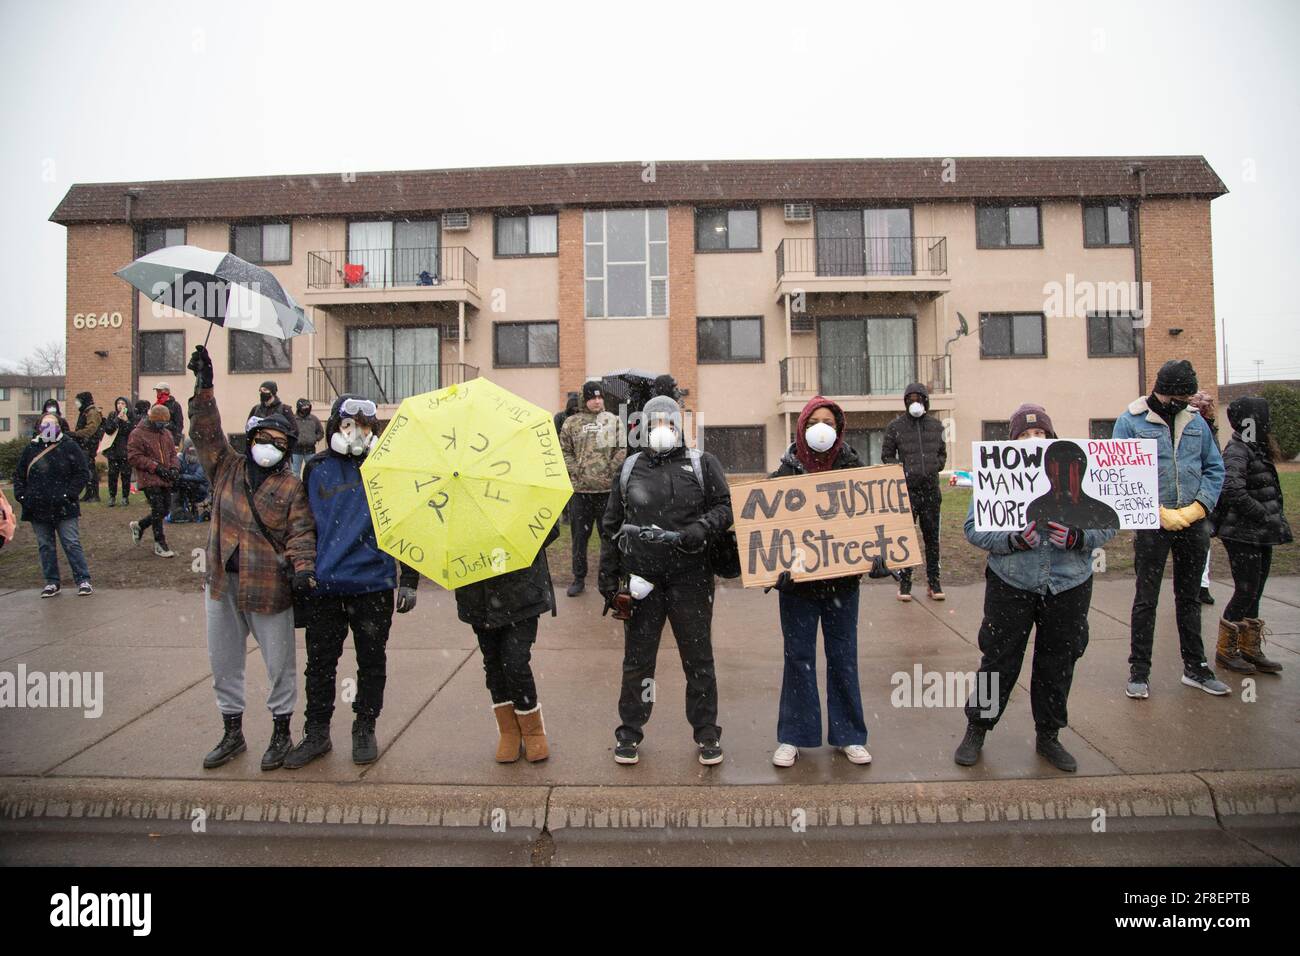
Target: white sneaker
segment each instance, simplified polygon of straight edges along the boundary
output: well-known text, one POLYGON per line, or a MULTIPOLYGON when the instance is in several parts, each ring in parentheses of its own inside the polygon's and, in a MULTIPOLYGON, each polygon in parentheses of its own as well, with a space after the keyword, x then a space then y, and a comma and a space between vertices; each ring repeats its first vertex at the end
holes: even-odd
POLYGON ((129 526, 133 544, 139 545, 143 534, 138 521, 131 521, 129 526))
POLYGON ((154 549, 154 555, 164 558, 172 558, 176 556, 174 551, 173 551, 167 546, 163 544, 155 542, 154 549))
POLYGON ((775 766, 782 767, 791 767, 795 762, 799 753, 798 748, 793 745, 782 743, 778 745, 773 755, 772 761, 775 766))
POLYGON ((870 764, 872 760, 871 755, 865 747, 861 745, 850 745, 842 748, 844 754, 852 763, 861 765, 870 764))

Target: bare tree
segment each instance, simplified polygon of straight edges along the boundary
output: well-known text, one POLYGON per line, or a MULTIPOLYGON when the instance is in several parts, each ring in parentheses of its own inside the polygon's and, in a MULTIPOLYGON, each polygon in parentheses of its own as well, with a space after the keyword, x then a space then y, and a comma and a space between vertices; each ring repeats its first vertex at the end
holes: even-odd
POLYGON ((35 348, 32 353, 20 360, 16 365, 17 372, 29 376, 51 376, 64 375, 66 370, 65 348, 63 342, 51 341, 35 348))

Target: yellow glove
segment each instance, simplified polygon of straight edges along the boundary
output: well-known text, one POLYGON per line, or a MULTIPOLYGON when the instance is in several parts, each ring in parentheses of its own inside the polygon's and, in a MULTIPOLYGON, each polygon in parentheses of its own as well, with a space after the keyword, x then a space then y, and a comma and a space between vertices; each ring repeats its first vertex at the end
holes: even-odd
POLYGON ((1180 509, 1172 509, 1161 506, 1159 510, 1161 529, 1168 531, 1180 531, 1185 529, 1189 526, 1180 509))
POLYGON ((1192 525, 1206 517, 1206 511, 1203 505, 1199 502, 1193 502, 1192 504, 1181 509, 1177 509, 1177 513, 1181 516, 1188 526, 1192 525))

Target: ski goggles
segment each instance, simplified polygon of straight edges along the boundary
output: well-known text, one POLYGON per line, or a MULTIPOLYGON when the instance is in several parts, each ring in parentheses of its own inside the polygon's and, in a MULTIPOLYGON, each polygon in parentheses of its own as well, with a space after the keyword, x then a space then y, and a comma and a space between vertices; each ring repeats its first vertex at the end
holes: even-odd
POLYGON ((344 399, 340 407, 340 417, 353 417, 360 415, 372 418, 377 418, 377 404, 369 399, 359 399, 349 398, 344 399))

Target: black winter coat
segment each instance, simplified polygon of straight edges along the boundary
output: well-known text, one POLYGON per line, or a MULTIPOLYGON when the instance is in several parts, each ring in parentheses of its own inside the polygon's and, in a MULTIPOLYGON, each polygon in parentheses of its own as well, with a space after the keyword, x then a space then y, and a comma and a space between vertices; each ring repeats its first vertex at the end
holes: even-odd
POLYGON ((85 453, 76 441, 66 436, 55 443, 52 449, 47 443, 39 441, 30 442, 21 455, 13 477, 15 499, 23 506, 22 521, 56 524, 69 518, 79 517, 80 512, 78 498, 88 482, 89 475, 88 460, 85 453))
POLYGON ((555 612, 555 598, 546 555, 546 547, 559 537, 559 525, 558 520, 545 539, 531 566, 454 589, 459 619, 478 629, 495 629, 537 616, 548 611, 555 612))
POLYGON ((1255 545, 1277 545, 1291 542, 1294 537, 1284 514, 1283 498, 1276 469, 1265 450, 1257 443, 1243 441, 1235 431, 1223 453, 1225 473, 1223 485, 1214 514, 1215 532, 1221 539, 1255 545))
MULTIPOLYGON (((844 577, 794 583, 788 593, 811 600, 820 600, 851 592, 859 587, 862 575, 850 575, 844 577)), ((806 469, 796 456, 796 447, 792 442, 777 469, 768 477, 779 478, 807 474, 806 469)), ((865 463, 853 447, 845 443, 830 470, 865 467, 865 463)))
MULTIPOLYGON (((731 497, 724 469, 718 459, 709 452, 701 452, 700 466, 705 485, 702 490, 684 446, 677 446, 664 457, 645 450, 638 455, 629 478, 627 502, 622 494, 620 475, 615 477, 601 525, 609 537, 618 535, 624 523, 645 527, 655 525, 664 530, 679 532, 697 522, 703 524, 709 536, 729 530, 733 520, 731 497)), ((633 539, 625 541, 627 549, 621 556, 621 570, 650 579, 711 572, 707 546, 700 552, 688 553, 675 546, 633 539)))
POLYGON ((247 418, 257 417, 262 418, 275 414, 280 414, 287 420, 291 427, 291 431, 289 435, 291 446, 296 446, 298 438, 299 421, 293 408, 286 403, 276 400, 269 406, 265 406, 259 403, 251 408, 247 418))
POLYGON ((111 460, 125 461, 127 457, 127 447, 130 435, 138 419, 128 406, 125 420, 119 419, 115 404, 112 411, 106 415, 104 422, 104 433, 115 435, 114 439, 104 450, 105 457, 111 460))
POLYGON ((943 426, 939 420, 928 415, 916 418, 905 412, 888 423, 883 440, 881 458, 883 463, 891 464, 898 463, 902 464, 909 486, 934 484, 937 488, 937 474, 946 466, 946 449, 943 426))
POLYGON ((165 404, 170 413, 170 419, 167 428, 172 434, 178 447, 182 445, 184 436, 184 415, 181 405, 173 394, 165 404))

